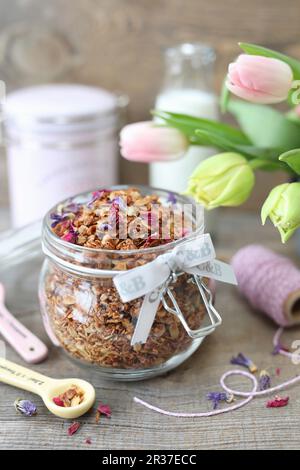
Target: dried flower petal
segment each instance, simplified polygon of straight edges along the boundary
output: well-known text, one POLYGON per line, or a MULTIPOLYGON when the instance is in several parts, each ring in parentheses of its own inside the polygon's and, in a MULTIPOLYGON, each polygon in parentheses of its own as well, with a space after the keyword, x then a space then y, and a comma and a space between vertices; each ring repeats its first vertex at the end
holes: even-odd
POLYGON ((92 193, 92 199, 87 203, 87 207, 91 207, 96 200, 100 199, 107 194, 111 193, 110 192, 109 190, 103 189, 104 190, 99 190, 92 193))
POLYGON ((116 196, 112 201, 112 206, 116 208, 117 208, 122 211, 126 211, 127 207, 126 203, 122 197, 120 196, 116 196))
POLYGON ((230 395, 225 392, 209 392, 207 395, 207 399, 213 402, 213 409, 217 409, 218 406, 221 401, 225 401, 228 403, 232 402, 234 399, 233 395, 230 395))
POLYGON ((71 436, 77 432, 80 427, 80 423, 78 422, 74 422, 69 426, 68 431, 68 435, 71 436))
POLYGON ((100 230, 104 231, 111 230, 112 230, 112 225, 107 223, 102 223, 100 226, 100 230))
POLYGON ((108 418, 110 418, 112 413, 111 409, 109 405, 100 403, 97 408, 97 412, 101 413, 100 414, 100 415, 104 415, 108 418))
POLYGON ((246 356, 241 353, 239 353, 238 356, 232 358, 230 362, 231 364, 238 365, 248 368, 251 373, 253 373, 257 371, 257 366, 253 363, 251 359, 247 358, 246 356))
POLYGON ((61 237, 63 240, 71 243, 75 243, 77 238, 77 233, 72 224, 70 224, 68 229, 66 233, 61 237))
POLYGON ((274 399, 267 402, 266 407, 269 408, 274 408, 287 406, 289 401, 289 397, 284 397, 275 396, 275 398, 274 399))
POLYGON ((68 213, 76 214, 79 211, 81 204, 70 201, 70 203, 65 206, 64 205, 63 211, 65 214, 68 213))
POLYGON ((55 397, 54 396, 53 401, 57 406, 64 407, 64 403, 60 397, 55 397))
POLYGON ((271 381, 270 376, 268 372, 264 370, 263 369, 260 373, 259 382, 259 390, 262 391, 267 389, 271 387, 271 381))
POLYGON ((51 227, 54 228, 56 227, 56 225, 68 219, 68 216, 66 215, 60 215, 56 213, 52 213, 51 215, 50 213, 50 218, 53 222, 51 223, 51 227))
POLYGON ((85 443, 90 445, 91 443, 92 445, 92 441, 91 438, 87 437, 89 438, 86 438, 85 443))
POLYGON ((32 416, 36 414, 37 412, 37 408, 35 404, 28 400, 18 399, 14 402, 14 404, 15 408, 18 412, 27 416, 32 416))
POLYGON ((169 202, 171 204, 175 204, 177 203, 177 199, 175 194, 170 192, 168 195, 167 202, 169 202))
POLYGON ((290 352, 289 351, 289 349, 280 343, 277 343, 274 347, 273 352, 272 350, 272 355, 276 355, 280 353, 280 351, 290 352))

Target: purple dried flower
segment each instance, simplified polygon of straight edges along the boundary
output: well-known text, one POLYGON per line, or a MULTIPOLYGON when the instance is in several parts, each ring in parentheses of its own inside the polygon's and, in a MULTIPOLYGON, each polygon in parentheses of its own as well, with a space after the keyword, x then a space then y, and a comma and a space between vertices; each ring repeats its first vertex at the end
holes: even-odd
POLYGON ((274 347, 273 352, 272 350, 272 355, 276 355, 280 353, 281 349, 283 351, 289 352, 289 349, 281 344, 279 341, 274 347))
POLYGON ((209 392, 207 395, 207 399, 213 402, 213 409, 216 409, 221 401, 225 401, 228 403, 232 401, 233 400, 233 396, 228 394, 224 392, 209 392))
POLYGON ((76 203, 72 202, 61 208, 58 208, 58 212, 56 213, 51 213, 49 218, 53 221, 51 225, 52 228, 55 228, 57 224, 71 219, 74 218, 75 213, 77 213, 79 209, 80 205, 76 203))
POLYGON ((80 207, 80 204, 78 203, 71 202, 63 208, 63 212, 64 214, 71 213, 75 214, 79 211, 80 207))
POLYGON ((53 222, 51 223, 51 227, 54 228, 55 228, 57 224, 62 222, 68 219, 68 216, 64 214, 61 215, 56 213, 52 213, 50 214, 50 218, 53 222))
POLYGON ((37 408, 35 404, 28 400, 18 399, 14 402, 14 404, 15 408, 18 412, 27 416, 32 416, 36 414, 37 412, 37 408))
POLYGON ((112 203, 115 208, 118 208, 118 210, 125 211, 126 211, 127 207, 127 205, 123 198, 119 196, 118 196, 112 200, 112 203))
POLYGON ((267 389, 271 387, 271 381, 270 376, 267 371, 263 370, 260 372, 259 383, 259 390, 262 391, 267 389))
POLYGON ((251 360, 241 353, 239 353, 238 356, 232 358, 230 362, 231 364, 238 365, 248 368, 251 373, 253 373, 257 371, 257 367, 251 360))
POLYGON ((167 200, 167 202, 173 205, 175 205, 177 203, 177 199, 175 194, 170 192, 168 195, 167 200))
POLYGON ((100 226, 100 230, 103 231, 112 230, 112 225, 108 223, 102 223, 100 226))

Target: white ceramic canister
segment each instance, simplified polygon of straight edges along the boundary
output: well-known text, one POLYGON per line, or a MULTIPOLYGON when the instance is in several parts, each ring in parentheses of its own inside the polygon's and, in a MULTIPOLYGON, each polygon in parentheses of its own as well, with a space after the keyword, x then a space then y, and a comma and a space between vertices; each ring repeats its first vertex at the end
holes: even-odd
POLYGON ((100 88, 74 84, 49 84, 22 89, 9 94, 4 105, 4 115, 7 145, 8 168, 12 223, 14 227, 22 226, 40 218, 56 203, 77 193, 113 185, 118 182, 118 140, 117 133, 120 123, 120 110, 127 105, 126 97, 120 97, 100 88))

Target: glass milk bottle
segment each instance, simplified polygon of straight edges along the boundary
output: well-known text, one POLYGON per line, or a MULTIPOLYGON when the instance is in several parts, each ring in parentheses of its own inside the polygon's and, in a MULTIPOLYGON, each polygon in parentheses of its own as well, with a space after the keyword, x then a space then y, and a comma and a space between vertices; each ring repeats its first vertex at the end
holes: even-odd
MULTIPOLYGON (((160 110, 180 113, 205 118, 218 119, 218 110, 217 99, 213 92, 213 68, 215 61, 215 51, 210 47, 200 43, 185 43, 174 47, 167 48, 165 52, 165 77, 163 87, 156 99, 155 108, 160 110)), ((180 192, 186 189, 189 176, 201 161, 215 153, 215 149, 199 146, 191 146, 183 158, 176 161, 154 163, 150 165, 150 186, 180 192)), ((205 222, 211 226, 213 217, 210 212, 205 222)))

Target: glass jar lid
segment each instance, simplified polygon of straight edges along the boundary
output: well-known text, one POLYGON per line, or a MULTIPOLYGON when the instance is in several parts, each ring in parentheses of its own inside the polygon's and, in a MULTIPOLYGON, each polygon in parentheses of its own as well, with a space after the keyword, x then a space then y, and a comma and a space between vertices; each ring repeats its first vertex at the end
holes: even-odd
POLYGON ((122 103, 117 95, 100 88, 77 84, 47 84, 21 89, 8 94, 4 106, 5 123, 8 130, 13 129, 18 129, 25 132, 48 134, 65 132, 72 133, 89 129, 104 128, 115 126, 118 118, 118 109, 123 105, 127 105, 124 101, 125 97, 121 97, 122 103))

